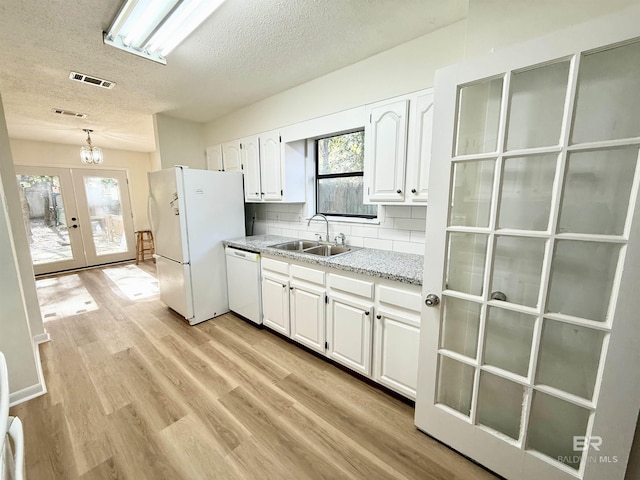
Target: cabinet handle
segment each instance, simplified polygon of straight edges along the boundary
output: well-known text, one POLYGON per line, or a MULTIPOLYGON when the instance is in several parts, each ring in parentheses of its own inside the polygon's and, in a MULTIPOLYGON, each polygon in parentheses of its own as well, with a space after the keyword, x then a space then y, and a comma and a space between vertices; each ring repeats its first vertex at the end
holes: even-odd
POLYGON ((283 285, 281 286, 286 289, 287 285, 285 284, 283 285))
POLYGON ((371 312, 367 311, 363 313, 367 316, 371 314, 369 313, 371 312))
POLYGON ((378 314, 377 316, 376 314, 376 317, 379 321, 382 317, 382 316, 378 314))
POLYGON ((292 290, 295 288, 291 286, 289 287, 291 291, 292 290))
POLYGON ((398 194, 401 194, 402 192, 401 188, 400 190, 399 188, 397 191, 398 194))
POLYGON ((411 193, 416 194, 417 192, 417 191, 415 188, 411 190, 411 193))

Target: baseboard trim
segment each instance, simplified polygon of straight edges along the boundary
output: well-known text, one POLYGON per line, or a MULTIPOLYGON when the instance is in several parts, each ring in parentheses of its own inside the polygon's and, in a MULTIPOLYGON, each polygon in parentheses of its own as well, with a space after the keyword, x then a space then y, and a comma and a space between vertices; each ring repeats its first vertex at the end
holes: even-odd
POLYGON ((38 378, 38 383, 12 393, 9 396, 10 407, 17 405, 47 393, 47 390, 43 373, 40 355, 39 345, 50 340, 50 336, 45 330, 45 333, 34 336, 34 353, 38 378))
POLYGON ((12 407, 19 404, 27 401, 42 395, 46 393, 46 387, 43 382, 40 382, 34 385, 33 385, 12 393, 9 396, 9 406, 12 407))
POLYGON ((49 333, 45 330, 44 333, 39 334, 34 336, 33 339, 34 343, 37 345, 51 341, 51 338, 49 333))

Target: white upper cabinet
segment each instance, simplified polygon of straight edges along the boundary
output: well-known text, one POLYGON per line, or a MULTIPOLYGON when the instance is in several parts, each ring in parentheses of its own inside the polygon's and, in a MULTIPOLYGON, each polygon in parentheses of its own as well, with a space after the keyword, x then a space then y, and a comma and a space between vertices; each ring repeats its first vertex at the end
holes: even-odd
POLYGON ((260 139, 261 155, 260 159, 261 163, 260 174, 262 181, 262 197, 263 201, 281 201, 284 195, 282 174, 283 172, 281 144, 279 131, 272 131, 260 135, 260 139))
POLYGON ((409 123, 407 169, 405 186, 406 190, 405 200, 409 203, 416 202, 426 202, 428 197, 428 187, 431 153, 433 118, 433 88, 423 92, 419 92, 411 101, 410 108, 410 119, 409 123))
POLYGON ((257 136, 245 137, 240 141, 241 147, 241 158, 244 176, 245 201, 260 201, 262 192, 261 187, 260 160, 260 153, 259 140, 257 136))
POLYGON ((407 147, 407 136, 409 100, 405 99, 391 102, 380 103, 369 106, 369 114, 370 122, 365 128, 365 137, 366 141, 365 156, 366 193, 364 201, 373 202, 400 202, 404 200, 404 183, 407 147))
POLYGON ((365 153, 365 203, 398 204, 410 204, 427 201, 427 197, 432 131, 433 99, 433 88, 377 103, 368 106, 369 122, 365 127, 366 148, 365 153))
POLYGON ((222 171, 224 170, 223 160, 222 145, 220 144, 206 147, 207 170, 222 171))
POLYGON ((224 171, 235 172, 242 172, 242 162, 241 155, 240 140, 236 140, 222 144, 223 167, 224 171))
POLYGON ((248 137, 242 140, 242 163, 244 168, 245 202, 269 202, 296 203, 305 201, 305 155, 304 140, 282 144, 279 129, 261 134, 257 136, 248 137))

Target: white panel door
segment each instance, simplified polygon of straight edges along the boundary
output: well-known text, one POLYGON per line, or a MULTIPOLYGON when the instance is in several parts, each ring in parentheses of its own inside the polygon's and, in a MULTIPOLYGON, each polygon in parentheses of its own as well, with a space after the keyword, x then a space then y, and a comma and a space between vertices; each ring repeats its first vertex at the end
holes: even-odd
POLYGON ((35 274, 42 274, 133 259, 135 255, 135 240, 126 171, 98 169, 72 169, 55 167, 15 166, 27 236, 29 241, 34 270, 35 274))
POLYGON ((223 158, 223 163, 225 171, 234 172, 242 172, 243 168, 242 160, 241 155, 240 142, 238 139, 233 141, 222 144, 223 158))
POLYGON ((418 315, 387 311, 380 308, 376 317, 374 351, 374 376, 377 381, 386 386, 413 399, 416 395, 420 327, 418 315))
POLYGON ((407 135, 409 100, 406 99, 369 107, 370 123, 366 126, 365 139, 367 146, 365 153, 365 171, 367 192, 366 199, 373 202, 378 201, 403 201, 405 196, 404 185, 407 149, 407 135))
POLYGON ((293 284, 290 288, 291 335, 291 338, 321 353, 325 352, 325 288, 315 288, 308 286, 300 286, 293 284))
POLYGON ((244 170, 244 179, 245 201, 261 201, 262 199, 260 160, 260 154, 259 141, 257 136, 244 138, 241 142, 241 150, 242 162, 244 170))
POLYGON ((224 171, 223 159, 222 144, 210 146, 206 148, 207 169, 217 171, 224 171))
POLYGON ((128 187, 127 175, 125 171, 94 169, 71 169, 77 200, 77 204, 82 207, 78 211, 80 223, 85 227, 80 229, 83 240, 87 265, 96 265, 129 260, 135 257, 135 244, 133 220, 128 187))
POLYGON ((286 336, 290 336, 289 307, 289 285, 287 281, 281 281, 281 280, 263 273, 262 284, 263 314, 263 321, 264 325, 286 336))
POLYGON ((638 327, 640 266, 639 150, 640 146, 640 41, 637 23, 640 7, 619 15, 595 21, 479 60, 444 69, 436 74, 433 161, 430 182, 430 208, 427 220, 423 293, 432 307, 423 309, 415 425, 510 480, 623 479, 640 406, 640 331, 638 327))
POLYGON ((332 295, 329 301, 329 310, 327 319, 328 356, 354 370, 367 376, 371 374, 372 328, 373 304, 366 303, 332 295))
POLYGON ((261 173, 263 200, 268 201, 278 201, 282 200, 283 194, 283 174, 282 155, 279 131, 271 131, 260 136, 261 161, 261 173))
POLYGON ((410 143, 409 148, 406 182, 407 198, 412 202, 426 202, 428 198, 428 187, 431 158, 433 118, 433 90, 420 94, 412 101, 411 110, 412 119, 410 123, 411 130, 409 134, 410 143))

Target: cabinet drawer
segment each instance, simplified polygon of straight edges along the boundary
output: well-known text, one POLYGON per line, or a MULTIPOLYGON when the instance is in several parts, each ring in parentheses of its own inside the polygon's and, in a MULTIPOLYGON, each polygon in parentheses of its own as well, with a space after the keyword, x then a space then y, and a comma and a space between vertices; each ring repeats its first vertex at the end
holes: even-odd
POLYGON ((322 271, 297 265, 291 265, 290 270, 290 274, 292 278, 294 278, 312 283, 323 286, 325 285, 325 273, 322 271))
POLYGON ((351 294, 360 296, 365 298, 372 299, 374 294, 374 283, 334 274, 329 274, 329 285, 332 290, 339 290, 351 294))
POLYGON ((262 269, 287 275, 289 274, 289 264, 285 262, 280 261, 269 258, 262 257, 261 262, 262 269))
POLYGON ((419 313, 421 310, 421 291, 417 288, 414 290, 409 287, 405 288, 398 288, 384 285, 380 285, 378 291, 378 296, 380 303, 382 303, 398 307, 419 313))

